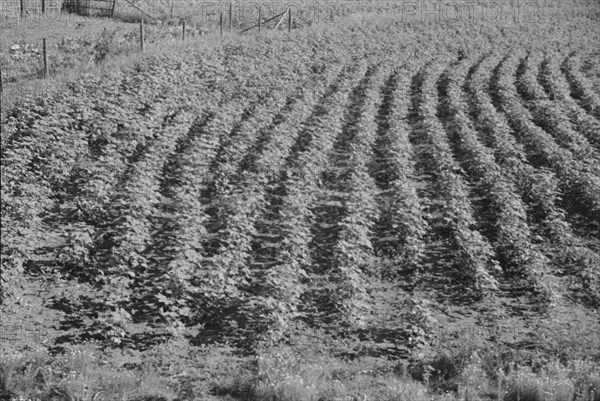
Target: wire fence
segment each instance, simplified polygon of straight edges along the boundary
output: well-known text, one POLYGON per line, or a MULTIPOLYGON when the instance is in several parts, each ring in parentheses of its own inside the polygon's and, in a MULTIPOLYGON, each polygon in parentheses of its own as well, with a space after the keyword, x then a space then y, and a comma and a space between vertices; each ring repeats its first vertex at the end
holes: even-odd
POLYGON ((64 0, 0 0, 0 10, 5 18, 10 16, 21 17, 23 18, 30 15, 35 15, 50 14, 60 12, 63 6, 64 0))

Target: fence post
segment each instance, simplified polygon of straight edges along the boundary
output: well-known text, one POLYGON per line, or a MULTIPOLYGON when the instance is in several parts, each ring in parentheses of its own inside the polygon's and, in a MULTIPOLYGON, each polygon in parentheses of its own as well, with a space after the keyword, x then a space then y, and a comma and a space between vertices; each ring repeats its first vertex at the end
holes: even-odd
POLYGON ((21 20, 24 16, 24 0, 20 0, 20 14, 21 20))
POLYGON ((220 16, 220 36, 223 36, 223 14, 221 11, 220 16))
POLYGON ((229 32, 233 31, 232 30, 232 2, 230 2, 229 9, 229 32))
POLYGON ((47 39, 45 38, 43 38, 43 51, 44 71, 44 76, 45 78, 49 77, 49 65, 48 58, 47 43, 47 39))
POLYGON ((259 3, 258 10, 258 32, 262 31, 261 30, 261 7, 259 3))
POLYGON ((114 18, 114 13, 116 2, 116 0, 113 0, 112 6, 111 9, 111 18, 114 18))
POLYGON ((186 40, 185 39, 186 27, 186 20, 183 20, 182 23, 182 41, 186 40))
POLYGON ((140 22, 140 46, 141 52, 144 52, 144 23, 142 19, 140 22))
POLYGON ((292 11, 291 6, 288 10, 288 31, 291 32, 292 26, 292 11))
POLYGON ((175 0, 171 0, 170 9, 170 17, 172 20, 173 16, 174 2, 174 1, 175 0))
POLYGON ((41 9, 42 15, 45 15, 45 0, 41 0, 41 9))

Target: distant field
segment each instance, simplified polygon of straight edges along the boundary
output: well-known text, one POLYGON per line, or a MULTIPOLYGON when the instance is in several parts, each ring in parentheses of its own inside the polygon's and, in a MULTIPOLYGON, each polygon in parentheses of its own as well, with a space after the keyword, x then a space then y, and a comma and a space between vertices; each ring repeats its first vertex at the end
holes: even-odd
MULTIPOLYGON (((501 20, 439 18, 409 21, 398 16, 404 5, 370 2, 363 13, 339 16, 337 21, 294 30, 171 45, 173 49, 152 52, 121 69, 104 68, 103 75, 89 73, 15 109, 2 120, 2 276, 6 315, 34 316, 15 300, 27 299, 41 306, 43 324, 61 323, 49 332, 49 348, 90 340, 141 351, 168 338, 182 336, 194 347, 226 343, 254 356, 271 347, 299 344, 314 332, 309 344, 350 360, 367 357, 383 361, 424 361, 438 351, 472 346, 480 350, 503 348, 503 358, 535 367, 552 360, 598 359, 600 286, 600 103, 599 80, 600 10, 596 4, 583 2, 570 8, 542 2, 526 19, 514 13, 501 20)), ((270 399, 262 383, 254 385, 254 399, 270 399)), ((305 389, 305 397, 272 399, 316 400, 323 394, 305 389)), ((167 14, 169 4, 138 3, 167 14)), ((261 369, 257 373, 262 379, 275 377, 261 369)), ((492 399, 480 388, 477 399, 492 399)), ((185 3, 174 2, 179 13, 185 3)))

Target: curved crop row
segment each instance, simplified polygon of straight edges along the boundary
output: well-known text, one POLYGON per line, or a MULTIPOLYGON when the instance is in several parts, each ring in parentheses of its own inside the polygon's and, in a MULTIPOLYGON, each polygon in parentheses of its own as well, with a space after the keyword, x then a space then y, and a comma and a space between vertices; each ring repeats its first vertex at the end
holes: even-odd
POLYGON ((567 116, 568 112, 562 103, 549 100, 548 96, 544 88, 538 81, 539 72, 542 61, 542 55, 538 52, 529 52, 527 56, 521 62, 517 70, 516 88, 520 95, 526 100, 525 105, 531 113, 535 123, 553 136, 558 144, 574 153, 577 156, 586 159, 592 159, 597 158, 597 154, 584 137, 577 132, 573 130, 570 120, 567 116))
POLYGON ((600 119, 600 96, 596 93, 595 93, 587 79, 581 72, 581 66, 582 62, 580 56, 577 54, 572 54, 562 63, 562 70, 569 82, 571 89, 571 93, 580 101, 582 105, 587 111, 598 119, 600 119))
POLYGON ((141 157, 141 151, 151 142, 154 128, 157 124, 155 120, 162 121, 169 107, 164 103, 158 101, 144 116, 136 115, 131 116, 126 119, 121 116, 120 107, 108 104, 95 106, 88 111, 89 124, 86 129, 90 134, 90 145, 88 161, 76 170, 70 183, 73 196, 67 198, 61 208, 66 218, 71 220, 84 222, 93 226, 101 225, 110 212, 109 204, 111 193, 120 180, 123 180, 128 167, 135 158, 141 157), (115 117, 125 121, 123 122, 114 121, 115 117), (105 112, 109 116, 103 118, 105 112))
MULTIPOLYGON (((289 320, 299 315, 298 309, 303 289, 302 281, 307 278, 312 262, 310 251, 310 244, 312 240, 311 225, 314 217, 311 210, 319 196, 319 176, 326 167, 333 144, 341 125, 341 116, 353 85, 364 74, 366 66, 362 63, 353 68, 345 70, 337 81, 328 91, 310 116, 301 123, 299 135, 286 162, 278 192, 281 196, 275 217, 277 221, 270 228, 270 235, 276 237, 278 248, 270 259, 272 265, 265 269, 258 302, 263 305, 273 304, 267 310, 272 322, 278 323, 272 326, 282 331, 289 320)), ((279 135, 286 135, 282 130, 279 135)))
POLYGON ((220 269, 226 269, 226 277, 237 280, 238 286, 258 295, 244 300, 240 311, 251 324, 265 324, 273 330, 278 329, 274 323, 281 323, 293 315, 293 299, 287 298, 298 290, 290 287, 291 292, 284 291, 286 286, 293 286, 295 275, 301 272, 283 271, 275 266, 264 266, 259 259, 252 260, 255 239, 261 234, 259 221, 267 212, 269 200, 267 189, 274 185, 285 163, 289 153, 300 132, 300 123, 307 117, 314 99, 314 93, 320 85, 327 84, 337 72, 334 67, 323 77, 313 80, 306 88, 302 88, 297 99, 291 105, 290 112, 277 119, 276 124, 267 127, 259 153, 253 157, 251 162, 244 166, 230 187, 223 186, 217 187, 216 200, 220 209, 219 216, 223 226, 217 233, 221 247, 209 262, 220 269), (275 296, 282 291, 286 295, 281 297, 275 296), (289 283, 284 279, 290 279, 289 283))
MULTIPOLYGON (((530 205, 529 209, 533 220, 538 222, 542 228, 544 237, 549 238, 551 242, 564 244, 565 254, 572 260, 578 261, 584 282, 589 280, 584 275, 592 276, 595 269, 594 264, 595 258, 590 258, 584 247, 568 245, 580 243, 567 220, 566 214, 560 206, 560 199, 561 195, 556 176, 550 171, 536 169, 527 163, 527 156, 522 146, 515 140, 505 116, 496 111, 489 94, 488 87, 493 68, 501 62, 501 55, 484 58, 476 67, 467 83, 467 89, 473 100, 470 104, 476 127, 485 144, 494 151, 495 158, 505 174, 510 178, 518 189, 522 198, 530 205)), ((553 258, 554 263, 561 264, 561 262, 553 258)), ((589 289, 594 285, 587 285, 589 289)))
POLYGON ((437 110, 438 96, 436 87, 438 79, 444 68, 442 62, 431 64, 425 74, 422 87, 422 99, 418 108, 418 112, 424 132, 430 144, 430 158, 435 178, 435 187, 438 192, 443 203, 442 218, 449 233, 454 253, 454 260, 461 274, 473 282, 474 287, 478 293, 483 294, 486 289, 497 290, 497 282, 492 272, 500 269, 494 252, 490 244, 475 228, 477 224, 474 217, 467 187, 460 173, 461 169, 454 159, 443 127, 437 117, 437 110))
MULTIPOLYGON (((36 107, 33 113, 20 112, 13 115, 16 120, 14 133, 3 144, 3 226, 7 228, 3 242, 3 252, 11 257, 17 266, 23 262, 34 247, 42 247, 47 239, 46 232, 51 231, 57 235, 67 236, 67 249, 73 233, 76 237, 80 228, 93 234, 93 226, 101 225, 110 212, 106 207, 112 195, 113 188, 127 169, 128 160, 140 156, 150 137, 146 135, 160 125, 166 113, 165 100, 171 86, 171 76, 161 77, 160 71, 169 67, 146 60, 135 67, 137 74, 123 75, 123 79, 105 80, 88 77, 84 86, 80 82, 70 83, 68 92, 54 94, 52 99, 36 107), (16 248, 11 246, 11 228, 15 229, 14 241, 16 248), (97 98, 94 102, 89 102, 90 91, 97 98), (16 159, 11 156, 14 151, 18 152, 16 159), (64 226, 66 221, 72 224, 64 226)), ((79 251, 72 248, 60 253, 60 258, 79 268, 85 267, 73 255, 79 251)), ((93 269, 86 269, 93 276, 93 269)))
POLYGON ((466 60, 445 71, 442 77, 440 88, 444 95, 440 104, 440 110, 445 117, 446 126, 466 170, 474 179, 476 186, 490 202, 488 209, 493 228, 493 243, 504 271, 518 272, 528 276, 535 277, 543 272, 545 261, 543 256, 530 242, 531 234, 527 221, 526 210, 512 182, 504 176, 502 169, 496 162, 492 151, 481 144, 468 116, 468 107, 462 96, 462 86, 468 73, 469 64, 466 60))
POLYGON ((567 199, 575 205, 580 213, 589 217, 593 221, 600 222, 600 180, 597 173, 597 166, 587 164, 576 160, 570 152, 561 148, 554 142, 553 138, 542 129, 533 123, 531 116, 528 110, 521 104, 513 82, 518 60, 516 54, 511 54, 499 66, 496 79, 492 88, 497 101, 506 113, 509 121, 515 132, 519 134, 520 139, 531 154, 534 154, 537 161, 554 169, 559 177, 567 199))
POLYGON ((569 149, 575 158, 594 164, 600 159, 598 152, 592 147, 585 137, 574 130, 564 106, 556 102, 550 101, 545 102, 538 102, 530 109, 535 123, 553 136, 558 144, 567 149, 569 149))
POLYGON ((204 305, 215 302, 232 291, 218 271, 210 268, 204 263, 201 246, 207 235, 206 222, 208 218, 206 207, 202 202, 202 193, 207 188, 208 168, 216 156, 218 146, 234 124, 241 118, 241 111, 246 104, 232 101, 210 112, 203 118, 196 117, 184 138, 179 141, 179 153, 172 154, 172 161, 166 171, 168 175, 164 177, 162 194, 168 196, 169 205, 159 215, 167 214, 174 217, 154 219, 162 223, 153 239, 152 249, 149 254, 153 263, 141 279, 144 288, 152 289, 148 293, 138 294, 136 304, 140 315, 150 316, 156 313, 156 309, 161 310, 165 319, 175 324, 190 313, 188 309, 193 297, 199 297, 204 305))
POLYGON ((527 154, 523 145, 519 143, 511 133, 511 129, 504 115, 497 112, 489 92, 489 83, 492 73, 492 69, 500 63, 502 57, 498 55, 491 55, 483 59, 475 66, 466 84, 466 88, 472 100, 469 104, 472 118, 484 144, 493 151, 498 164, 502 166, 505 172, 511 174, 518 186, 524 189, 525 182, 521 183, 521 178, 530 177, 534 170, 527 162, 527 154))
POLYGON ((80 164, 84 163, 89 154, 88 145, 88 133, 78 127, 85 114, 86 107, 80 106, 73 106, 70 102, 74 100, 81 104, 86 103, 78 96, 69 97, 63 96, 61 105, 51 114, 43 106, 38 106, 28 114, 22 113, 19 118, 3 124, 2 130, 14 131, 2 145, 1 159, 1 190, 2 206, 1 210, 2 240, 1 250, 2 260, 2 299, 9 295, 16 288, 13 281, 20 277, 34 250, 47 240, 49 231, 55 231, 47 226, 47 217, 56 218, 59 201, 67 195, 68 184, 80 164), (80 116, 73 114, 74 108, 80 116))
MULTIPOLYGON (((470 110, 477 130, 483 143, 494 152, 495 160, 502 168, 505 175, 509 176, 521 194, 522 198, 528 200, 534 199, 535 203, 548 209, 553 208, 559 192, 558 187, 548 189, 547 193, 534 191, 535 183, 540 181, 538 175, 538 170, 528 163, 528 155, 522 144, 517 141, 504 114, 497 111, 490 96, 489 91, 490 80, 493 74, 492 70, 501 62, 501 55, 494 55, 483 59, 475 68, 466 84, 467 91, 471 95, 470 110)), ((531 157, 535 162, 535 154, 531 157)), ((553 177, 553 173, 548 173, 553 177)))
POLYGON ((158 308, 174 320, 185 319, 190 313, 188 306, 193 306, 194 310, 205 314, 214 312, 214 307, 222 307, 227 300, 239 298, 241 281, 235 272, 229 271, 230 265, 215 263, 214 258, 207 257, 203 246, 210 237, 207 196, 211 203, 215 191, 220 194, 229 189, 230 178, 236 174, 244 154, 256 142, 260 131, 266 129, 281 109, 286 99, 285 92, 275 90, 262 101, 249 105, 250 100, 233 101, 218 107, 203 120, 199 118, 185 140, 180 143, 181 150, 170 166, 166 179, 169 183, 164 192, 172 199, 166 211, 172 217, 165 220, 153 250, 155 269, 145 277, 146 287, 152 288, 152 293, 138 298, 140 312, 148 315, 158 308))
POLYGON ((546 55, 541 67, 540 81, 548 93, 551 99, 560 103, 567 110, 567 114, 573 124, 576 128, 599 153, 600 149, 600 122, 585 112, 571 96, 569 85, 561 71, 558 61, 560 54, 554 53, 546 55))
MULTIPOLYGON (((179 83, 184 76, 188 86, 177 93, 178 99, 189 100, 187 107, 198 110, 214 103, 221 94, 213 93, 200 95, 191 88, 195 85, 199 84, 202 78, 197 74, 189 74, 189 65, 184 66, 176 60, 160 60, 146 59, 135 66, 135 73, 129 72, 114 81, 100 80, 90 85, 95 90, 97 97, 94 102, 76 102, 85 104, 77 113, 78 129, 88 133, 88 143, 89 149, 85 162, 74 171, 73 178, 68 186, 70 194, 61 205, 61 210, 67 219, 82 220, 93 225, 100 225, 110 211, 106 209, 112 188, 121 180, 128 166, 138 158, 142 157, 144 149, 153 138, 154 131, 161 126, 166 118, 169 109, 173 104, 173 85, 179 83), (179 68, 171 68, 175 65, 179 68)), ((80 87, 74 82, 74 93, 84 92, 90 88, 80 87)))
POLYGON ((517 75, 516 86, 518 91, 525 101, 533 101, 546 100, 548 97, 543 87, 539 84, 538 80, 539 70, 541 62, 541 56, 540 52, 534 51, 530 51, 525 58, 523 58, 517 70, 517 75))
POLYGON ((227 187, 235 184, 235 178, 242 162, 249 151, 255 147, 260 138, 260 133, 271 125, 285 105, 287 97, 285 92, 279 89, 276 89, 271 92, 266 94, 264 98, 251 105, 249 110, 245 111, 242 121, 234 127, 232 131, 221 145, 217 156, 214 162, 213 186, 215 187, 212 192, 222 190, 227 187))
POLYGON ((152 305, 158 303, 166 313, 172 313, 172 320, 176 320, 189 312, 180 306, 183 301, 187 307, 193 298, 199 298, 195 301, 205 306, 210 305, 237 292, 236 284, 229 283, 220 266, 212 266, 202 255, 203 251, 202 245, 208 236, 208 220, 207 207, 202 201, 209 182, 208 174, 209 168, 216 158, 219 146, 241 120, 244 111, 252 99, 246 98, 239 101, 231 101, 216 108, 210 113, 206 120, 191 128, 186 139, 186 147, 171 164, 171 182, 166 193, 171 196, 171 202, 167 211, 175 217, 168 220, 166 227, 160 227, 164 232, 155 238, 155 248, 153 254, 155 262, 154 269, 150 271, 145 280, 160 284, 148 285, 153 288, 151 295, 146 296, 146 307, 139 308, 151 312, 152 305), (176 296, 165 296, 165 294, 179 294, 176 296))
MULTIPOLYGON (((202 170, 196 170, 201 152, 194 154, 182 152, 182 144, 193 142, 198 133, 198 121, 205 120, 202 129, 214 129, 212 140, 220 140, 218 129, 230 122, 230 116, 219 115, 213 119, 215 113, 203 110, 216 99, 212 97, 201 98, 195 93, 180 93, 178 97, 172 98, 168 106, 162 108, 174 110, 156 122, 148 112, 155 109, 156 105, 147 105, 139 112, 151 122, 148 135, 142 135, 120 181, 105 208, 107 212, 103 220, 109 223, 99 227, 97 235, 101 242, 98 247, 102 250, 95 255, 100 266, 107 266, 109 284, 104 289, 105 303, 114 307, 118 305, 121 311, 120 318, 126 318, 126 304, 142 319, 151 316, 176 326, 181 323, 179 319, 189 314, 187 307, 190 293, 194 293, 190 281, 192 267, 197 260, 192 256, 193 252, 184 252, 184 261, 172 262, 168 257, 177 254, 177 243, 169 242, 172 232, 165 223, 165 213, 174 212, 180 222, 185 220, 185 229, 198 229, 198 217, 202 212, 190 196, 168 193, 168 189, 176 188, 180 178, 190 173, 202 177, 202 170), (135 285, 147 289, 129 296, 128 288, 135 279, 135 285), (172 169, 178 170, 174 176, 168 176, 172 169), (164 204, 173 200, 171 210, 164 204), (190 258, 195 260, 186 264, 190 258), (196 117, 203 114, 204 118, 196 117)), ((238 108, 229 104, 235 112, 238 108)))
POLYGON ((2 213, 4 233, 3 252, 6 256, 7 247, 21 247, 25 250, 34 244, 37 236, 42 234, 42 214, 54 206, 56 199, 53 195, 58 188, 62 189, 71 176, 73 169, 87 154, 87 133, 76 128, 78 122, 68 114, 69 105, 64 105, 61 111, 56 114, 38 120, 24 132, 19 132, 10 145, 2 149, 2 213))
POLYGON ((336 178, 334 186, 335 190, 340 193, 340 200, 342 204, 342 218, 336 223, 339 228, 336 242, 333 248, 332 263, 332 272, 336 285, 334 303, 351 325, 363 325, 366 313, 370 309, 365 274, 374 275, 373 246, 371 240, 371 232, 379 213, 376 201, 377 187, 374 179, 369 175, 368 164, 372 157, 372 150, 377 134, 377 123, 375 119, 380 101, 380 92, 387 69, 379 67, 369 74, 369 80, 362 93, 356 94, 361 100, 354 110, 350 109, 346 111, 357 116, 356 120, 350 119, 338 140, 344 153, 334 155, 332 165, 340 169, 334 173, 336 178))
POLYGON ((154 132, 160 136, 149 144, 144 155, 131 166, 124 181, 116 191, 109 208, 108 224, 101 228, 98 237, 103 242, 97 246, 101 249, 96 255, 98 274, 104 276, 103 299, 104 305, 112 309, 100 317, 101 322, 112 325, 123 324, 128 318, 126 310, 130 298, 129 289, 134 277, 150 268, 150 261, 145 253, 152 240, 152 226, 150 218, 156 215, 160 201, 160 178, 165 164, 175 149, 178 137, 185 134, 193 122, 193 114, 174 112, 164 123, 162 128, 154 132), (118 320, 114 315, 114 311, 120 311, 118 320))
MULTIPOLYGON (((386 105, 385 127, 381 129, 374 148, 374 159, 372 163, 372 174, 380 190, 380 221, 378 225, 377 236, 373 241, 377 256, 387 257, 395 268, 406 267, 414 270, 419 268, 425 252, 425 237, 429 229, 427 221, 423 215, 422 208, 413 182, 414 176, 414 153, 408 136, 411 129, 406 120, 409 110, 409 95, 411 81, 415 68, 406 67, 395 71, 389 82, 389 101, 386 105)), ((383 274, 396 274, 392 271, 383 274)))

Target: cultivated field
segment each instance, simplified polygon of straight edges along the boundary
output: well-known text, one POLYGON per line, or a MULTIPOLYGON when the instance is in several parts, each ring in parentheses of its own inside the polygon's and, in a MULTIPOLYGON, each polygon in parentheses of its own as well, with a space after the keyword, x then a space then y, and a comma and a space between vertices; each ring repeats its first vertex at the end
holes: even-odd
POLYGON ((142 354, 171 337, 198 351, 226 343, 252 361, 253 384, 212 386, 203 397, 179 391, 180 399, 241 399, 277 400, 360 399, 419 400, 463 397, 519 399, 512 392, 522 376, 507 379, 508 387, 485 369, 506 369, 512 362, 538 368, 556 360, 565 363, 589 358, 590 362, 555 388, 555 378, 542 385, 553 390, 530 400, 595 400, 593 379, 598 386, 600 275, 600 9, 582 2, 585 13, 556 12, 548 2, 528 22, 511 15, 501 20, 404 20, 396 15, 359 14, 296 31, 177 45, 171 51, 148 53, 133 65, 100 76, 91 73, 11 112, 2 122, 2 272, 5 318, 31 319, 49 328, 44 346, 53 353, 86 342, 142 354), (308 386, 309 369, 300 368, 309 351, 321 350, 326 357, 380 366, 395 372, 405 360, 411 377, 428 382, 423 366, 439 355, 478 354, 487 378, 458 383, 438 372, 436 389, 454 391, 453 395, 424 394, 423 389, 384 391, 372 380, 359 391, 348 383, 378 376, 375 368, 355 371, 342 389, 332 390, 327 369, 308 386), (306 382, 287 382, 283 371, 306 382), (493 381, 494 392, 481 385, 493 381))

